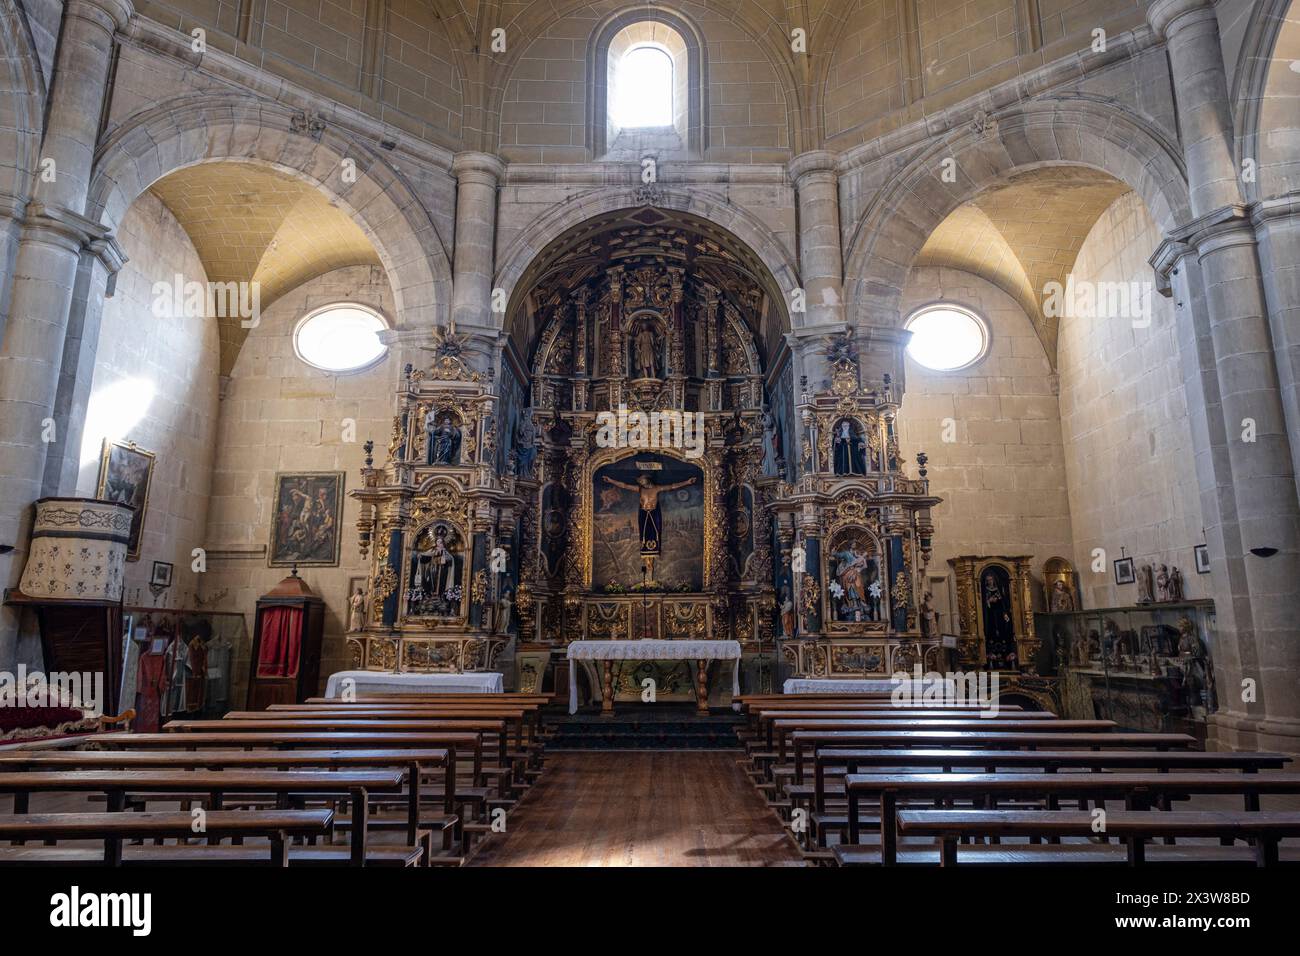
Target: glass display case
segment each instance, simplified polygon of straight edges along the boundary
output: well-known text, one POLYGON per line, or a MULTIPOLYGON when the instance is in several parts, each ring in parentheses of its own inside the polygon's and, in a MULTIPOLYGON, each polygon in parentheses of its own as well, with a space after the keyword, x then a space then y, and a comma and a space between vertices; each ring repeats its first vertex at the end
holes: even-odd
POLYGON ((1189 601, 1052 613, 1036 612, 1035 629, 1042 642, 1039 657, 1039 674, 1059 677, 1064 718, 1114 720, 1121 728, 1145 732, 1178 732, 1191 734, 1204 741, 1207 717, 1217 709, 1213 665, 1215 608, 1212 601, 1189 601))
POLYGON ((244 616, 240 613, 149 608, 127 606, 123 608, 124 630, 121 697, 138 711, 133 727, 145 733, 176 717, 204 718, 221 716, 231 709, 235 665, 248 655, 249 640, 244 616))

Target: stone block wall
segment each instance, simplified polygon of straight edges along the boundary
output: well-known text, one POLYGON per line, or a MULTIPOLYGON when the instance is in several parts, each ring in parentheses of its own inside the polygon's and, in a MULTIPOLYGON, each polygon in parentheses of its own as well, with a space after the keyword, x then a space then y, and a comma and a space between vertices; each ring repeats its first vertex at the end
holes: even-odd
POLYGON ((142 534, 140 560, 128 563, 125 578, 128 604, 190 607, 201 582, 191 568, 193 548, 203 547, 217 430, 219 346, 215 318, 178 314, 170 291, 160 299, 154 283, 163 283, 170 290, 178 274, 186 281, 207 282, 205 271, 190 238, 161 201, 147 193, 130 208, 117 237, 130 259, 118 275, 115 294, 105 300, 83 439, 76 494, 94 498, 97 489, 103 441, 107 438, 130 440, 156 455, 142 534), (155 599, 147 589, 154 560, 173 563, 172 588, 155 599))
MULTIPOLYGON (((344 643, 348 579, 367 574, 359 554, 356 521, 359 505, 345 493, 357 485, 367 438, 376 441, 376 462, 384 462, 391 428, 400 361, 392 350, 375 366, 356 372, 335 375, 309 366, 294 353, 293 334, 297 323, 308 311, 333 302, 351 301, 369 305, 392 321, 394 309, 391 291, 382 269, 352 266, 318 277, 285 294, 263 312, 261 324, 249 333, 233 369, 222 403, 213 471, 208 547, 213 552, 251 552, 212 559, 203 584, 204 594, 214 609, 244 613, 251 642, 255 601, 291 572, 289 568, 271 567, 259 548, 269 545, 277 472, 344 471, 340 566, 300 568, 300 576, 326 602, 326 622, 321 671, 322 679, 347 665, 344 643), (355 442, 343 442, 343 419, 355 419, 355 442)), ((249 646, 236 650, 234 700, 241 701, 248 674, 249 646)))
POLYGON ((984 318, 990 333, 989 351, 983 359, 966 369, 948 372, 929 371, 909 358, 906 365, 906 390, 899 415, 900 445, 910 475, 916 475, 915 453, 925 451, 929 457, 929 479, 933 492, 946 500, 933 512, 935 531, 931 576, 951 575, 946 559, 961 554, 1033 554, 1035 570, 1049 557, 1071 555, 1071 521, 1060 420, 1050 364, 1027 314, 1009 294, 981 277, 952 268, 914 267, 905 290, 905 314, 940 299, 962 305, 984 318), (943 441, 947 419, 952 419, 953 442, 943 441))
MULTIPOLYGON (((1150 326, 1136 329, 1130 317, 1065 315, 1059 333, 1060 404, 1074 543, 1074 561, 1080 572, 1085 607, 1132 604, 1138 595, 1136 585, 1115 586, 1112 563, 1125 548, 1136 564, 1163 563, 1182 569, 1188 598, 1210 597, 1210 577, 1195 574, 1192 548, 1203 541, 1199 495, 1171 300, 1149 291, 1150 326), (1105 569, 1092 573, 1093 549, 1105 550, 1105 569)), ((1151 289, 1151 269, 1146 261, 1160 241, 1160 233, 1137 195, 1130 193, 1117 199, 1099 219, 1079 252, 1074 267, 1074 282, 1139 282, 1151 289)))

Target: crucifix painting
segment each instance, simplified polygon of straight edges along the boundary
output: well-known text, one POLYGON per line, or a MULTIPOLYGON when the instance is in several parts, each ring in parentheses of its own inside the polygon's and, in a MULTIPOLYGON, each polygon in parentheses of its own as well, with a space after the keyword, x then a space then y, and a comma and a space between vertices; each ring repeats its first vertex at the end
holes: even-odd
POLYGON ((668 589, 696 590, 702 585, 703 515, 702 473, 697 466, 665 455, 642 453, 598 469, 594 477, 593 551, 593 588, 631 588, 645 583, 668 589))

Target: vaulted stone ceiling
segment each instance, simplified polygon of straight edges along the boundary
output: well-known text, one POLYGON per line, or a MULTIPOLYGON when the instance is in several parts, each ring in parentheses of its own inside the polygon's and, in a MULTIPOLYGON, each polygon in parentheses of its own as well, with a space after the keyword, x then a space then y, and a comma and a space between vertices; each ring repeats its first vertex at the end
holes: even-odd
POLYGON ((932 234, 916 260, 916 265, 945 266, 962 269, 984 277, 1016 299, 1033 321, 1050 361, 1055 367, 1058 319, 1043 315, 1044 289, 1049 282, 1065 283, 1087 234, 1107 207, 1129 188, 1106 174, 1077 167, 1050 167, 1019 175, 983 193, 956 209, 932 234))
MULTIPOLYGON (((380 264, 372 244, 352 219, 312 185, 263 167, 241 162, 220 162, 195 165, 163 178, 151 190, 167 206, 191 238, 204 266, 209 283, 245 282, 258 283, 261 310, 267 309, 277 298, 315 277, 346 266, 380 264)), ((237 317, 219 319, 222 375, 230 374, 247 332, 237 317)))

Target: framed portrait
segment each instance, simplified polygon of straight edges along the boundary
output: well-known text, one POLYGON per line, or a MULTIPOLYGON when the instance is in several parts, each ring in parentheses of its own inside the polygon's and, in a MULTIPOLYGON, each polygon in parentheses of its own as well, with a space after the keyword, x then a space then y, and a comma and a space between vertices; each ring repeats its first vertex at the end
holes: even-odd
POLYGON ((1135 567, 1133 558, 1128 557, 1114 560, 1114 569, 1115 583, 1118 585, 1126 585, 1136 583, 1135 567))
POLYGON ((158 561, 154 561, 152 567, 150 585, 163 588, 170 587, 172 582, 173 568, 173 564, 166 562, 158 561))
POLYGON ((98 498, 129 505, 134 508, 129 536, 127 561, 139 560, 143 528, 148 504, 150 486, 155 457, 153 453, 137 447, 134 442, 105 439, 102 450, 100 471, 96 494, 98 498))
POLYGON ((341 537, 340 527, 344 486, 344 472, 308 472, 304 473, 277 473, 275 480, 268 563, 272 567, 333 567, 339 564, 341 537))
POLYGON ((1206 574, 1210 573, 1210 560, 1207 543, 1194 546, 1194 559, 1195 569, 1198 574, 1206 574))

